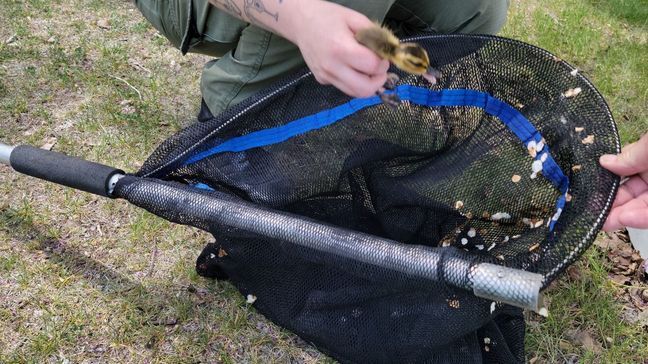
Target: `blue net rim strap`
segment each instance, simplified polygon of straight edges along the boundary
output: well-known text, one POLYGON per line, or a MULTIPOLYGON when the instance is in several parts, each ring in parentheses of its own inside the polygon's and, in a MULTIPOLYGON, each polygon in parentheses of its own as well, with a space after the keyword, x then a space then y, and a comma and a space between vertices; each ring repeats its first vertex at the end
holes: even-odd
MULTIPOLYGON (((542 162, 542 175, 550 181, 561 193, 556 203, 556 213, 550 221, 550 231, 553 229, 565 206, 569 188, 569 181, 553 158, 542 136, 528 119, 516 109, 510 105, 484 92, 467 89, 447 89, 439 91, 435 91, 411 85, 401 85, 393 91, 403 101, 408 101, 414 104, 431 107, 474 107, 482 109, 488 114, 499 119, 516 135, 526 148, 533 146, 536 150, 534 161, 542 162)), ((300 135, 325 127, 343 119, 365 108, 381 104, 382 100, 377 95, 366 98, 357 98, 338 106, 293 121, 283 125, 254 132, 227 140, 211 148, 191 156, 183 164, 188 165, 198 162, 215 154, 227 152, 240 152, 254 148, 266 146, 283 142, 295 136, 300 135)))

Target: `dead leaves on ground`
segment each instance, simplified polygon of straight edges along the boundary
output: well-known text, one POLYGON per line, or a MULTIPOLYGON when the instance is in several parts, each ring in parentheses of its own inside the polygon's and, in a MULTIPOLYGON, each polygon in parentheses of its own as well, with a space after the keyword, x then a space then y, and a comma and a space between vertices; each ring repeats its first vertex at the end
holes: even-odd
POLYGON ((633 249, 628 237, 627 233, 616 232, 605 234, 594 243, 599 248, 606 254, 606 258, 609 263, 609 269, 608 278, 620 288, 615 294, 616 299, 624 306, 624 310, 623 319, 631 324, 640 326, 648 329, 648 275, 647 270, 648 261, 643 260, 637 251, 633 249))

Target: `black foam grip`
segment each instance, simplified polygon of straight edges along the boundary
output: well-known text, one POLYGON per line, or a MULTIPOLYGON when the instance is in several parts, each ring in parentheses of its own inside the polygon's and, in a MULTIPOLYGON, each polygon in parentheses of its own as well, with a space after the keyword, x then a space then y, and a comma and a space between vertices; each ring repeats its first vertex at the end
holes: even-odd
POLYGON ((109 189, 109 181, 112 176, 116 174, 124 174, 124 172, 115 168, 54 152, 26 145, 22 145, 14 148, 10 156, 10 163, 13 169, 21 173, 91 193, 107 197, 113 197, 108 194, 109 189))

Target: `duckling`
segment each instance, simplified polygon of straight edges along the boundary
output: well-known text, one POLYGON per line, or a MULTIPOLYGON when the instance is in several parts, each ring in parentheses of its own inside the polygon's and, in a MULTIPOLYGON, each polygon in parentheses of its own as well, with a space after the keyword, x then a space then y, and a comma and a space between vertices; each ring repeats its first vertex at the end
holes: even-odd
POLYGON ((430 66, 430 62, 426 49, 415 43, 401 43, 399 40, 388 28, 375 24, 374 26, 358 31, 355 36, 357 41, 373 51, 380 57, 388 60, 401 70, 413 74, 422 76, 431 83, 435 84, 440 76, 439 71, 430 66))

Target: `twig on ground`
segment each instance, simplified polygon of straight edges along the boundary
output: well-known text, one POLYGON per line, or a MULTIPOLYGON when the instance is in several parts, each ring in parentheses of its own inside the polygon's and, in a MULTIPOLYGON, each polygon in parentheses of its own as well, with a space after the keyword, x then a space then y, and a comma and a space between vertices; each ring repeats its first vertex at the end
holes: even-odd
POLYGON ((124 83, 132 89, 138 94, 140 100, 144 100, 143 99, 141 92, 135 87, 127 81, 124 79, 114 75, 108 75, 111 77, 120 81, 124 83))
POLYGON ((146 276, 150 277, 153 273, 155 267, 155 263, 157 259, 158 252, 157 241, 156 241, 154 246, 150 263, 148 272, 147 272, 146 276))

